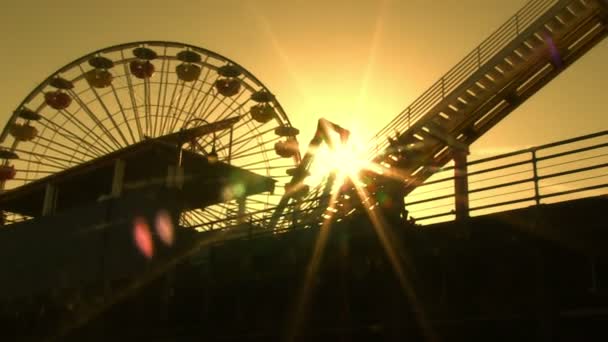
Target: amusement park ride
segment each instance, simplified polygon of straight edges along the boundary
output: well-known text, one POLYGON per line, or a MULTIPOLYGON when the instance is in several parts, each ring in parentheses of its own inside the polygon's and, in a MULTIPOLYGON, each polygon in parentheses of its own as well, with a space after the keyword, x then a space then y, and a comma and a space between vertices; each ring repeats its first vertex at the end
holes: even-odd
MULTIPOLYGON (((273 94, 251 73, 227 58, 201 48, 180 43, 152 41, 123 44, 95 51, 70 63, 47 78, 21 102, 3 130, 0 168, 2 225, 0 232, 1 279, 0 286, 0 335, 29 339, 156 338, 160 340, 221 340, 363 340, 416 338, 534 336, 544 341, 561 332, 575 337, 602 317, 569 322, 558 329, 561 309, 548 292, 557 266, 546 259, 565 261, 564 270, 580 267, 568 253, 515 230, 509 225, 469 219, 466 176, 468 146, 602 40, 608 34, 608 2, 604 0, 532 0, 377 134, 369 144, 368 167, 357 172, 360 179, 343 179, 332 169, 318 186, 305 183, 317 151, 323 144, 333 151, 348 143, 349 131, 324 119, 302 158, 295 129, 273 94), (444 165, 454 160, 457 222, 423 232, 408 218, 403 199, 444 165), (470 294, 467 282, 452 280, 484 273, 484 293, 470 294), (471 238, 472 231, 497 228, 494 237, 471 238), (475 255, 498 262, 504 270, 489 269, 475 255), (330 222, 334 222, 331 237, 325 233, 330 222), (468 311, 467 300, 481 308, 468 311), (447 295, 462 290, 462 298, 447 295), (517 275, 525 281, 504 278, 517 275)), ((591 210, 582 201, 577 210, 591 210)), ((559 285, 551 293, 562 295, 559 285)), ((571 297, 568 305, 583 299, 571 297)), ((601 221, 590 221, 590 230, 601 221)), ((535 213, 534 227, 541 227, 535 213)))

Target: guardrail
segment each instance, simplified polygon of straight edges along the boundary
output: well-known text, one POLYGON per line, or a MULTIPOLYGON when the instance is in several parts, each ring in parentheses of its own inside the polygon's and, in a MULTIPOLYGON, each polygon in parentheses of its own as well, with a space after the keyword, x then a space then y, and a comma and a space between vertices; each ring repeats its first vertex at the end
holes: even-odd
MULTIPOLYGON (((597 133, 487 158, 467 162, 468 173, 467 178, 469 186, 469 215, 475 216, 534 205, 600 195, 608 195, 608 130, 597 133)), ((455 218, 454 168, 450 166, 440 170, 426 182, 420 185, 406 199, 406 206, 411 215, 416 218, 416 222, 424 224, 451 220, 455 218)))
POLYGON ((564 7, 575 0, 531 0, 513 16, 450 70, 410 105, 400 113, 386 126, 373 136, 370 142, 370 156, 374 157, 388 147, 387 137, 395 131, 404 132, 447 97, 464 82, 471 77, 487 63, 498 53, 507 47, 512 41, 529 28, 551 8, 561 3, 564 7))

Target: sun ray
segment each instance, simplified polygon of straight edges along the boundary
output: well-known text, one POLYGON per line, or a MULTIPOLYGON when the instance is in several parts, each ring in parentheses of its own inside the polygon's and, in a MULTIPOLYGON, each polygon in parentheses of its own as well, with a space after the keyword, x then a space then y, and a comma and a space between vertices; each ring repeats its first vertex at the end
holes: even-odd
POLYGON ((329 235, 331 225, 335 211, 335 203, 339 192, 333 192, 330 198, 329 206, 319 231, 319 233, 314 245, 313 252, 306 269, 303 283, 296 298, 295 305, 292 315, 287 325, 286 340, 290 342, 296 340, 303 324, 309 308, 309 301, 313 294, 314 288, 313 281, 318 272, 319 266, 323 256, 329 235))
MULTIPOLYGON (((303 84, 297 74, 289 56, 279 42, 275 33, 266 17, 258 10, 257 5, 252 1, 247 1, 246 3, 249 10, 256 19, 258 25, 268 38, 285 69, 292 81, 291 83, 298 92, 304 103, 311 103, 310 99, 311 97, 308 91, 305 91, 303 84)), ((306 106, 310 108, 310 105, 306 106)))
POLYGON ((360 112, 364 106, 363 105, 367 98, 368 88, 371 75, 376 63, 379 41, 382 33, 385 15, 388 7, 389 0, 383 0, 380 5, 380 9, 377 15, 373 32, 366 65, 362 78, 358 96, 356 101, 356 105, 354 109, 353 117, 360 117, 361 113, 360 112))
POLYGON ((418 299, 415 291, 407 276, 403 266, 410 263, 406 253, 400 247, 400 245, 394 242, 398 240, 388 226, 387 222, 378 210, 378 206, 374 203, 371 205, 367 205, 370 195, 358 182, 354 181, 353 184, 366 213, 369 218, 396 275, 399 281, 400 286, 412 304, 419 324, 425 336, 428 341, 436 341, 437 337, 431 327, 425 311, 418 299))

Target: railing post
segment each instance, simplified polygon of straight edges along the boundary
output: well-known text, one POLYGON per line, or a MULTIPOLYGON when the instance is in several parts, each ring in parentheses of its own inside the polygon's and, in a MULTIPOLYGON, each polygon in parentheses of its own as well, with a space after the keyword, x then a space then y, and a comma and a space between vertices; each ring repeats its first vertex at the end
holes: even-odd
POLYGON ((458 149, 454 151, 454 169, 455 175, 454 179, 455 195, 455 208, 456 220, 462 220, 469 217, 469 206, 468 185, 467 150, 458 149))
POLYGON ((57 187, 51 183, 47 183, 45 187, 44 197, 42 209, 42 216, 46 216, 50 215, 54 213, 56 207, 57 197, 57 187))
POLYGON ((532 150, 532 155, 533 173, 533 177, 535 194, 534 199, 535 197, 536 205, 540 205, 540 196, 539 185, 538 181, 539 181, 538 175, 537 162, 536 150, 532 150))

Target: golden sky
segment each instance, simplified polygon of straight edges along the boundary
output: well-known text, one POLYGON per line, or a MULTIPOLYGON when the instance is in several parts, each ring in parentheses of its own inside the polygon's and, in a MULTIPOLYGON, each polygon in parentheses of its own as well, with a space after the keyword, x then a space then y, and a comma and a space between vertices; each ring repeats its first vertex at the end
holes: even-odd
MULTIPOLYGON (((247 68, 275 94, 295 126, 302 130, 301 141, 307 143, 319 117, 325 117, 353 130, 365 138, 371 136, 519 9, 526 0, 400 0, 300 1, 270 0, 130 1, 34 0, 27 1, 5 0, 0 17, 0 40, 3 44, 0 60, 3 70, 0 88, 0 119, 4 122, 29 91, 58 68, 91 51, 120 43, 143 40, 170 40, 192 44, 220 53, 247 68)), ((606 91, 608 87, 608 41, 604 41, 472 146, 472 155, 507 151, 607 129, 608 123, 606 91)))

